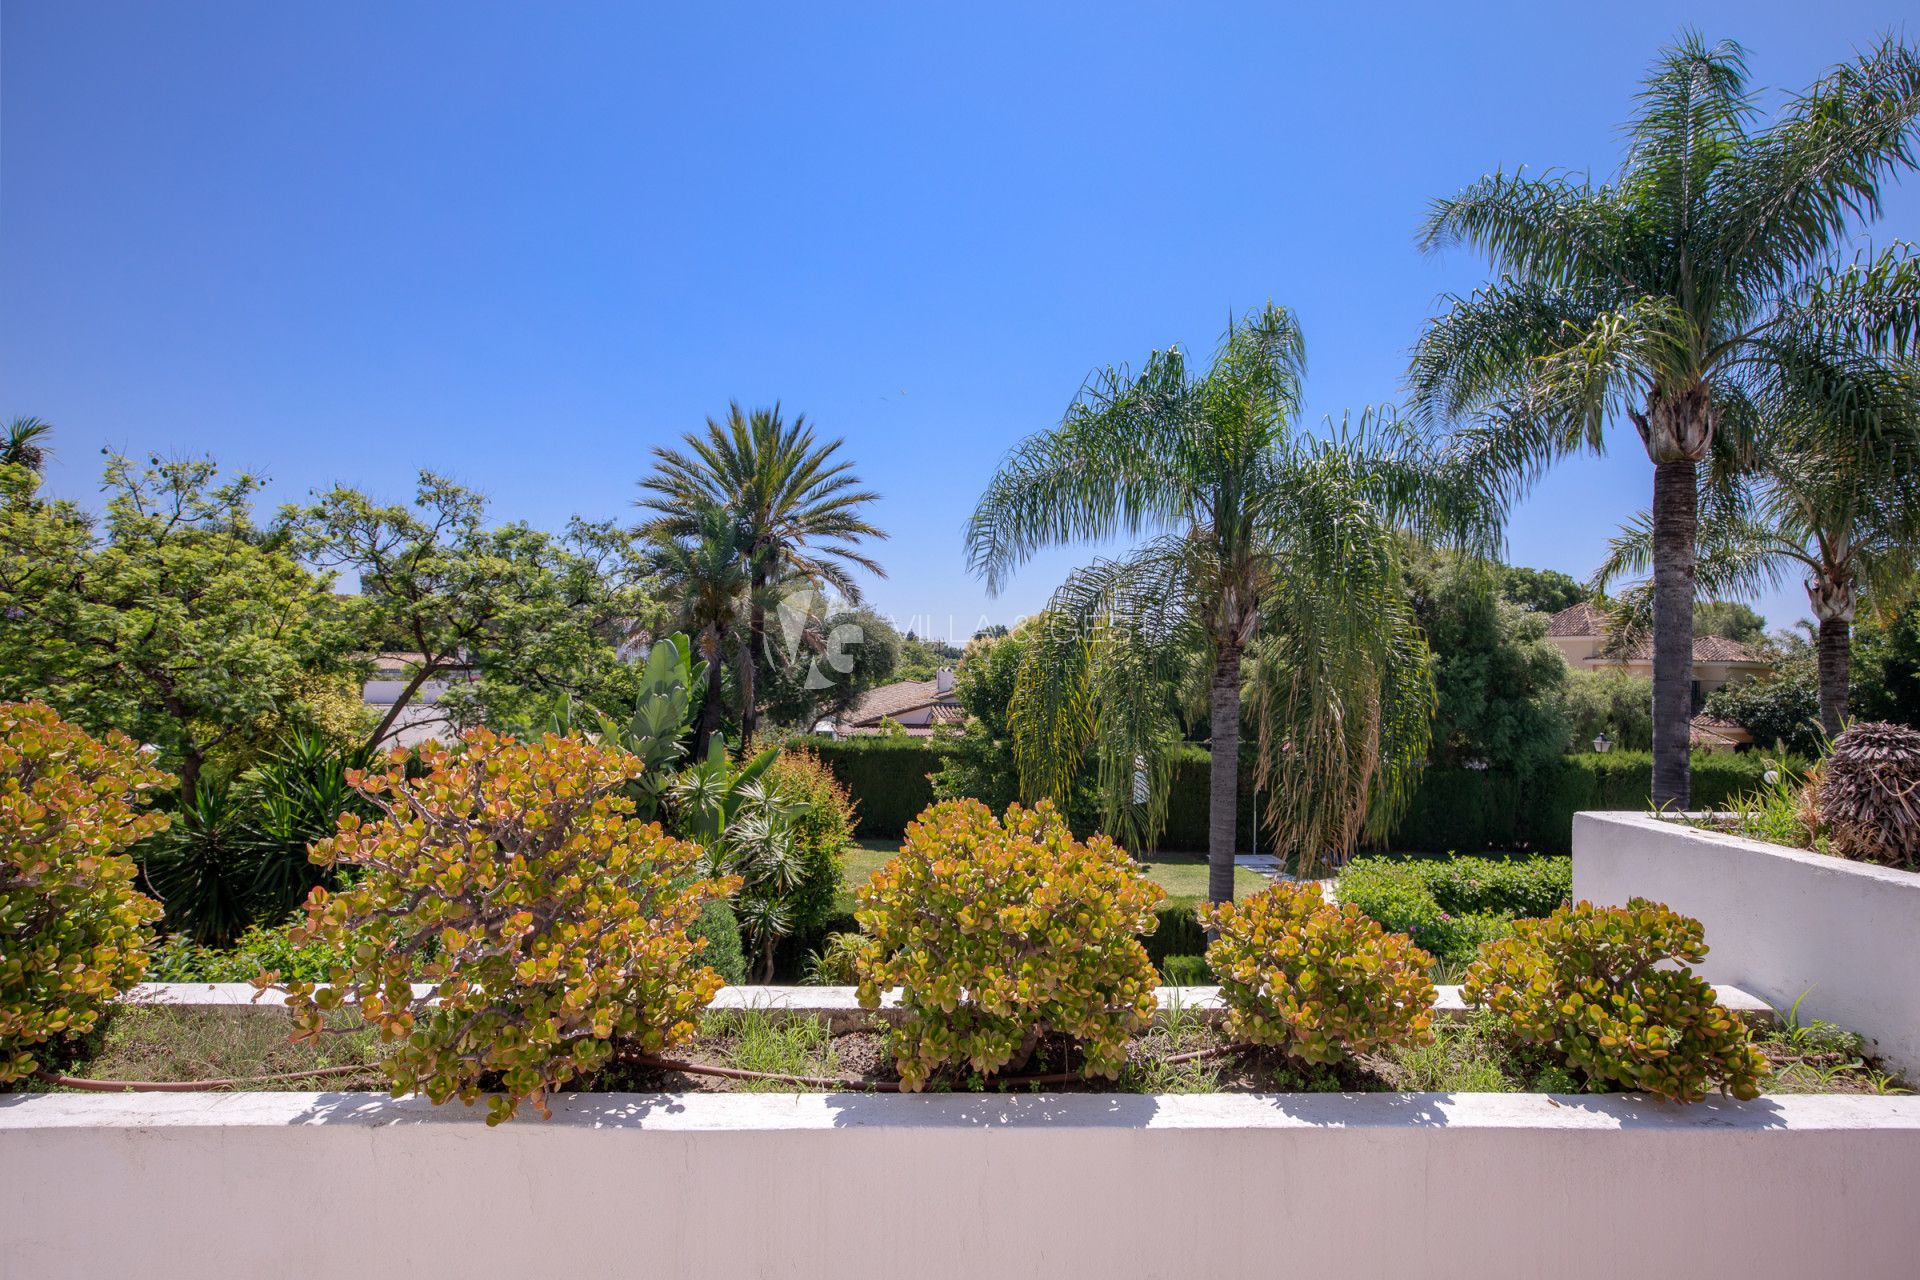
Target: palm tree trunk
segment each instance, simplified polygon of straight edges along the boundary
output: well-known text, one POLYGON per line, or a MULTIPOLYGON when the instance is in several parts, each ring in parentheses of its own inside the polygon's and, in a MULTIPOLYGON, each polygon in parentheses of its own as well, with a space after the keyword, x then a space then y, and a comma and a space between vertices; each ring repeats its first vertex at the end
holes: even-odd
POLYGON ((709 630, 710 649, 708 660, 707 685, 696 726, 692 759, 697 762, 706 760, 710 739, 718 730, 721 722, 723 690, 723 656, 718 638, 709 630))
POLYGON ((749 626, 748 647, 741 676, 743 745, 752 742, 757 728, 757 680, 764 651, 766 627, 766 614, 763 598, 766 587, 763 572, 756 566, 750 579, 749 626))
POLYGON ((1690 724, 1692 716, 1692 621, 1697 523, 1696 462, 1688 460, 1658 462, 1655 466, 1652 543, 1653 559, 1653 747, 1652 802, 1658 810, 1685 810, 1690 804, 1690 724))
POLYGON ((1824 733, 1830 738, 1841 733, 1847 710, 1850 674, 1850 622, 1843 617, 1827 617, 1820 620, 1818 634, 1818 695, 1820 722, 1824 733))
POLYGON ((1209 899, 1215 903, 1232 901, 1234 894, 1234 860, 1237 849, 1237 778, 1239 757, 1241 653, 1237 645, 1225 644, 1218 649, 1210 692, 1209 899))

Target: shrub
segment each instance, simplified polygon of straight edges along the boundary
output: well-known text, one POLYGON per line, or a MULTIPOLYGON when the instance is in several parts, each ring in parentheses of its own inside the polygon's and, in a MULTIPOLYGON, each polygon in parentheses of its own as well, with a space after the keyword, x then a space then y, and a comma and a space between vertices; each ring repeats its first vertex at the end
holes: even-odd
POLYGON ((1370 857, 1353 860, 1340 874, 1336 895, 1391 931, 1404 933, 1440 960, 1456 964, 1470 960, 1483 942, 1507 935, 1513 917, 1543 916, 1565 903, 1571 893, 1571 860, 1566 857, 1402 859, 1370 857))
POLYGON ((699 954, 700 960, 713 969, 726 985, 741 985, 747 982, 747 968, 740 928, 731 907, 724 901, 707 901, 690 933, 691 938, 705 943, 699 954))
POLYGON ((169 780, 143 760, 131 739, 116 731, 96 740, 38 703, 0 703, 0 1084, 38 1070, 35 1049, 54 1037, 89 1032, 108 1003, 141 978, 148 962, 149 924, 160 916, 160 905, 134 890, 135 866, 123 851, 166 827, 166 816, 142 809, 140 796, 169 780))
POLYGON ((1846 857, 1912 870, 1920 868, 1920 730, 1886 723, 1868 722, 1851 725, 1834 740, 1832 751, 1822 765, 1815 794, 1819 819, 1829 829, 1832 851, 1846 857))
POLYGON ((1424 972, 1434 961, 1404 936, 1390 933, 1351 905, 1336 907, 1327 902, 1316 884, 1280 882, 1240 902, 1202 908, 1202 919, 1219 932, 1206 955, 1228 1009, 1227 1034, 1236 1041, 1277 1047, 1306 1063, 1326 1063, 1391 1045, 1426 1041, 1430 1034, 1434 988, 1424 972))
POLYGON ((811 985, 850 985, 858 981, 858 960, 864 945, 863 936, 856 932, 840 932, 829 935, 820 949, 809 955, 805 971, 805 981, 811 985))
POLYGON ((525 745, 476 728, 456 752, 430 743, 419 752, 426 776, 409 781, 404 760, 377 774, 353 773, 353 784, 384 816, 372 823, 348 813, 335 837, 315 845, 311 855, 320 865, 353 867, 358 876, 334 895, 316 888, 295 942, 322 941, 343 951, 327 989, 302 980, 285 984, 297 1037, 318 1038, 326 1012, 353 1001, 385 1040, 404 1042, 383 1063, 395 1094, 418 1089, 438 1104, 456 1096, 469 1103, 490 1086, 488 1124, 510 1119, 524 1100, 546 1115, 545 1095, 608 1061, 617 1042, 651 1054, 685 1038, 721 983, 692 934, 706 904, 737 888, 737 882, 698 878, 702 849, 630 818, 634 802, 624 788, 645 766, 628 752, 553 735, 525 745), (437 985, 437 1002, 414 999, 407 984, 416 974, 437 985))
POLYGON ((1053 805, 1009 806, 1003 823, 979 801, 955 800, 934 805, 908 828, 902 850, 859 894, 858 921, 867 936, 857 963, 861 1004, 876 1009, 883 988, 902 986, 904 1018, 890 1039, 905 1088, 921 1090, 938 1069, 966 1066, 986 1076, 1024 1066, 1043 1037, 1059 1034, 1079 1041, 1083 1075, 1115 1077, 1124 1065, 1128 1036, 1150 1024, 1157 974, 1138 938, 1154 927, 1154 908, 1165 892, 1140 875, 1133 860, 1105 836, 1077 842, 1053 805))
POLYGON ((1766 1063, 1741 1022, 1716 1003, 1712 987, 1685 965, 1699 963, 1707 954, 1701 923, 1638 897, 1623 908, 1577 903, 1544 919, 1519 921, 1512 937, 1488 944, 1465 977, 1463 999, 1508 1019, 1521 1039, 1550 1048, 1592 1082, 1614 1084, 1676 1101, 1698 1101, 1712 1085, 1740 1098, 1755 1098, 1766 1063), (1672 961, 1680 968, 1656 968, 1672 961))
POLYGON ((852 840, 858 816, 846 789, 815 752, 801 748, 784 749, 772 766, 767 777, 778 796, 802 805, 790 819, 802 871, 796 884, 787 895, 790 933, 803 936, 817 935, 833 912, 842 876, 842 853, 852 840))
POLYGON ((1158 966, 1165 986, 1192 986, 1213 985, 1213 975, 1204 955, 1173 955, 1165 958, 1158 966))
POLYGON ((155 982, 249 983, 262 974, 276 974, 279 980, 327 981, 341 954, 325 942, 294 942, 293 932, 302 926, 301 916, 291 924, 272 927, 255 925, 243 932, 232 948, 211 948, 183 934, 170 935, 156 948, 148 977, 155 982))

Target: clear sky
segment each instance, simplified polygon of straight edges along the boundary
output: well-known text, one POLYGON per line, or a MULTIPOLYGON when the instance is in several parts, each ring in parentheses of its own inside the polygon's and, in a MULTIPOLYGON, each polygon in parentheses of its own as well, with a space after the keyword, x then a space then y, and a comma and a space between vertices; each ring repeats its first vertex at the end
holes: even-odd
MULTIPOLYGON (((1637 77, 1683 24, 1746 43, 1757 83, 1794 89, 1913 13, 1902 3, 1367 5, 550 5, 5 1, 0 13, 0 417, 32 412, 58 425, 53 490, 92 500, 102 448, 213 456, 270 475, 276 501, 343 479, 400 498, 418 467, 437 468, 489 493, 501 518, 624 517, 650 450, 738 400, 782 403, 847 441, 892 536, 870 598, 901 625, 957 635, 1034 610, 1084 550, 1043 556, 992 601, 962 563, 962 525, 998 458, 1018 438, 1053 424, 1089 370, 1173 343, 1209 349, 1230 315, 1273 298, 1298 310, 1308 335, 1312 419, 1398 398, 1407 349, 1442 295, 1484 278, 1471 257, 1422 258, 1412 240, 1426 202, 1501 164, 1612 171, 1637 77)), ((1618 522, 1647 503, 1652 470, 1625 424, 1606 459, 1566 464, 1513 516, 1509 559, 1586 576, 1618 522)), ((1908 181, 1873 238, 1920 238, 1920 183, 1908 181)), ((1775 626, 1805 611, 1793 586, 1760 602, 1775 626)))

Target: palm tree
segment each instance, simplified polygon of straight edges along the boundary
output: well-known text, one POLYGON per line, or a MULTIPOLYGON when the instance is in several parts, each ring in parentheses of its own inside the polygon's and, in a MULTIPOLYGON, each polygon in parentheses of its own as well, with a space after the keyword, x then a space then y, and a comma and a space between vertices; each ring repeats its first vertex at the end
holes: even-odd
POLYGON ((1045 545, 1154 532, 1139 549, 1072 574, 1056 595, 1019 672, 1011 715, 1023 792, 1064 798, 1082 758, 1094 754, 1109 829, 1149 843, 1162 823, 1182 692, 1203 685, 1210 724, 1209 896, 1232 899, 1244 660, 1255 660, 1250 693, 1258 736, 1257 770, 1275 826, 1304 858, 1349 846, 1370 817, 1378 821, 1406 798, 1426 748, 1433 696, 1429 659, 1398 581, 1396 521, 1443 511, 1427 504, 1441 475, 1419 441, 1385 418, 1320 442, 1295 433, 1305 355, 1295 316, 1272 305, 1230 326, 1209 369, 1195 374, 1178 348, 1153 352, 1140 374, 1110 368, 1091 379, 1058 427, 1026 440, 1006 457, 970 519, 969 564, 997 594, 1016 567, 1045 545))
POLYGON ((705 505, 693 512, 682 535, 655 528, 649 536, 655 563, 671 613, 670 626, 691 635, 707 665, 707 683, 695 725, 693 760, 706 760, 710 740, 719 729, 724 705, 724 661, 727 642, 736 631, 745 601, 751 589, 752 569, 745 551, 746 535, 727 510, 705 505))
POLYGON ((748 607, 748 652, 740 664, 743 735, 750 740, 757 725, 757 675, 765 658, 767 588, 781 578, 799 577, 826 585, 857 605, 861 596, 852 567, 885 577, 878 563, 854 548, 864 538, 885 539, 885 533, 861 517, 858 510, 879 496, 863 487, 850 462, 835 458, 844 441, 818 442, 803 415, 785 424, 779 406, 747 412, 732 402, 724 424, 708 419, 705 433, 687 433, 683 449, 655 448, 656 473, 639 485, 646 494, 635 504, 656 514, 642 529, 649 535, 692 536, 702 508, 713 506, 727 510, 743 533, 742 555, 751 562, 751 600, 748 607))
POLYGON ((43 471, 49 449, 40 441, 51 433, 52 425, 36 417, 19 416, 12 419, 6 427, 4 439, 0 439, 0 465, 19 465, 36 472, 43 471))
MULTIPOLYGON (((1799 570, 1816 620, 1820 726, 1829 737, 1842 731, 1848 702, 1852 627, 1862 594, 1884 611, 1899 609, 1920 585, 1920 371, 1909 366, 1886 369, 1891 385, 1870 389, 1869 401, 1902 408, 1898 418, 1878 420, 1870 431, 1857 431, 1824 400, 1802 405, 1770 407, 1761 422, 1748 467, 1722 453, 1701 478, 1696 585, 1718 596, 1750 595, 1799 570)), ((1644 572, 1651 561, 1652 521, 1644 512, 1615 539, 1596 580, 1602 589, 1615 576, 1644 572)))
POLYGON ((1920 333, 1920 259, 1904 244, 1845 263, 1838 258, 1856 224, 1879 215, 1881 182, 1913 166, 1920 93, 1920 58, 1892 39, 1830 72, 1760 129, 1740 46, 1688 36, 1658 59, 1639 96, 1624 164, 1613 183, 1599 185, 1569 176, 1494 173, 1433 206, 1420 239, 1429 251, 1464 241, 1487 255, 1499 278, 1451 305, 1429 324, 1414 353, 1410 381, 1419 413, 1465 421, 1460 443, 1509 500, 1561 456, 1604 451, 1604 426, 1617 409, 1632 421, 1655 468, 1650 530, 1653 585, 1655 804, 1684 808, 1689 801, 1688 739, 1697 468, 1716 447, 1739 447, 1754 431, 1757 403, 1818 399, 1855 427, 1871 423, 1885 407, 1868 402, 1879 360, 1906 351, 1920 333))

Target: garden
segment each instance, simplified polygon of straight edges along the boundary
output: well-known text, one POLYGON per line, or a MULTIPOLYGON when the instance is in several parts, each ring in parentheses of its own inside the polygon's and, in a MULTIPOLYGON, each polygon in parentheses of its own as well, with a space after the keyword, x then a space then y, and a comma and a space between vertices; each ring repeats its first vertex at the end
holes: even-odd
MULTIPOLYGON (((415 1193, 439 1222, 470 1214, 445 1169, 566 1225, 563 1253, 646 1205, 746 1272, 778 1273, 771 1236, 806 1234, 808 1207, 907 1269, 914 1222, 964 1234, 989 1204, 1048 1266, 1047 1242, 1153 1190, 1269 1180, 1325 1234, 1362 1203, 1420 1202, 1429 1233, 1496 1202, 1526 1221, 1501 1234, 1545 1258, 1562 1209, 1610 1244, 1678 1179, 1752 1237, 1783 1203, 1850 1225, 1899 1209, 1920 1162, 1920 594, 1920 270, 1904 245, 1852 263, 1835 256, 1888 175, 1913 169, 1920 58, 1892 39, 1839 66, 1759 128, 1738 49, 1686 37, 1649 74, 1617 184, 1496 173, 1433 205, 1421 244, 1482 250, 1496 277, 1444 306, 1415 344, 1407 405, 1304 428, 1306 346, 1297 315, 1274 302, 1232 319, 1209 361, 1172 347, 1089 376, 1063 418, 1005 456, 965 527, 966 564, 996 592, 1044 550, 1139 539, 1066 575, 1039 614, 953 644, 900 633, 868 606, 877 496, 804 418, 739 406, 652 455, 631 523, 491 524, 481 496, 429 471, 405 504, 341 484, 257 519, 261 480, 201 462, 106 460, 103 514, 46 493, 47 423, 17 419, 0 449, 0 1126, 41 1176, 17 1193, 45 1258, 83 1186, 144 1224, 194 1208, 281 1226, 295 1175, 335 1188, 373 1239, 415 1193), (1588 584, 1501 563, 1510 506, 1547 466, 1592 451, 1612 414, 1630 417, 1654 467, 1653 497, 1588 584), (1789 571, 1807 576, 1813 634, 1765 640, 1779 676, 1694 697, 1694 639, 1763 643, 1745 598, 1789 571), (844 720, 869 691, 953 673, 954 717, 918 735, 844 720), (1576 671, 1548 643, 1549 618, 1579 602, 1608 619, 1607 660, 1576 671), (1734 718, 1753 751, 1692 751, 1699 714, 1734 718), (902 1190, 894 1218, 848 1203, 883 1168, 902 1190), (722 1185, 754 1191, 764 1230, 742 1233, 722 1185), (1426 1183, 1474 1189, 1442 1210, 1426 1183), (1057 1195, 1071 1229, 1034 1216, 1057 1195)), ((1675 1226, 1687 1274, 1714 1274, 1718 1255, 1675 1226)), ((286 1245, 242 1230, 251 1267, 286 1245)))

